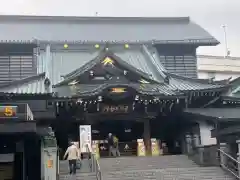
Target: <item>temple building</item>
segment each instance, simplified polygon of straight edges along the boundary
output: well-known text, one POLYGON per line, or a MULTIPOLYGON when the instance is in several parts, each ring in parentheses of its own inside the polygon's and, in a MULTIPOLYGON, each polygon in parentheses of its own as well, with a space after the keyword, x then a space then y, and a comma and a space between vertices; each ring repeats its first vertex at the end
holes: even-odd
POLYGON ((238 119, 239 113, 235 105, 238 99, 229 95, 234 83, 229 80, 217 81, 213 79, 197 79, 197 70, 196 49, 201 46, 214 46, 220 43, 201 27, 193 22, 187 17, 166 18, 150 17, 55 17, 33 16, 0 16, 0 26, 1 30, 0 39, 0 99, 2 103, 24 103, 28 104, 32 112, 37 127, 52 127, 55 133, 59 147, 65 149, 69 139, 78 140, 79 136, 79 125, 92 125, 92 140, 105 140, 108 133, 113 133, 118 137, 120 142, 133 142, 140 138, 144 139, 148 151, 150 147, 150 138, 156 138, 167 145, 169 153, 184 153, 186 135, 190 136, 196 145, 202 145, 217 144, 216 136, 212 136, 214 130, 222 123, 225 124, 236 112, 234 119, 238 119), (224 113, 230 109, 235 113, 224 113), (175 146, 177 141, 180 145, 180 149, 175 146), (231 108, 225 103, 234 104, 231 108))

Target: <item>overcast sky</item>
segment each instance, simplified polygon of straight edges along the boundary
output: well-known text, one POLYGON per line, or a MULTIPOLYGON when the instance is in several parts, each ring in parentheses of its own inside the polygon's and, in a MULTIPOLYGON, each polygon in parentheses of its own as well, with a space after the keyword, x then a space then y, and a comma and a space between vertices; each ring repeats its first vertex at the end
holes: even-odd
POLYGON ((1 0, 0 13, 3 14, 17 14, 46 15, 91 16, 95 15, 95 12, 98 12, 99 16, 166 16, 190 16, 192 20, 202 26, 223 43, 216 47, 199 48, 199 53, 203 54, 224 55, 224 35, 222 27, 224 23, 227 27, 227 36, 229 48, 232 56, 240 56, 240 0, 166 0, 94 0, 1 0))

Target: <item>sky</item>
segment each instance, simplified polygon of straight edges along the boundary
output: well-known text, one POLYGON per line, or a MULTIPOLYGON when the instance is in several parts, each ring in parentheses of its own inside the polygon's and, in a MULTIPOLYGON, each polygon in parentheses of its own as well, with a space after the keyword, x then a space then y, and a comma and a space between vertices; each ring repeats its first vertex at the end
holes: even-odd
POLYGON ((222 27, 224 25, 226 26, 227 44, 232 56, 240 56, 240 9, 240 0, 162 0, 86 0, 14 0, 2 0, 0 8, 0 14, 29 15, 79 16, 94 16, 98 11, 98 16, 147 16, 166 17, 189 16, 196 23, 200 25, 209 32, 222 43, 216 47, 202 47, 198 49, 198 54, 220 55, 220 56, 224 55, 225 46, 224 39, 224 31, 222 27))

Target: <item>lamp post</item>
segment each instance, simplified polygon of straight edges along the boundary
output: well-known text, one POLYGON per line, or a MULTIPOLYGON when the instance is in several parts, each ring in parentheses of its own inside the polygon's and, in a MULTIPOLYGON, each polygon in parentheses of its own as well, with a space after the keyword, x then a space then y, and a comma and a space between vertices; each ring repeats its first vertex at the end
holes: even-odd
POLYGON ((229 56, 230 54, 230 52, 228 48, 227 35, 227 29, 226 31, 227 26, 226 25, 222 25, 223 30, 224 34, 224 47, 225 45, 224 50, 224 56, 225 58, 229 56))

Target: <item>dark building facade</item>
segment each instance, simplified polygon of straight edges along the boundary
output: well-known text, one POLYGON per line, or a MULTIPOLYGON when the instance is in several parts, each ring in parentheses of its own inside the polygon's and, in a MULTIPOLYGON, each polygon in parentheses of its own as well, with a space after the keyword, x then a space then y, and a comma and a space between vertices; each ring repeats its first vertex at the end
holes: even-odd
POLYGON ((197 137, 197 142, 204 145, 211 144, 211 130, 216 127, 216 120, 208 115, 203 115, 195 109, 206 111, 208 107, 216 108, 221 104, 222 95, 227 95, 232 84, 228 80, 219 82, 208 79, 197 79, 196 49, 200 46, 213 46, 220 43, 206 31, 188 18, 116 17, 49 17, 27 16, 0 16, 1 40, 1 62, 0 67, 5 75, 0 75, 0 84, 1 99, 3 103, 10 102, 27 103, 30 107, 38 126, 52 126, 55 131, 60 146, 66 146, 69 134, 72 134, 71 138, 78 139, 78 124, 91 124, 95 133, 94 138, 103 139, 108 132, 113 132, 119 136, 120 140, 127 141, 134 139, 143 138, 148 146, 151 137, 160 139, 173 149, 174 140, 184 141, 186 134, 197 137), (129 129, 131 134, 126 133, 129 129))

